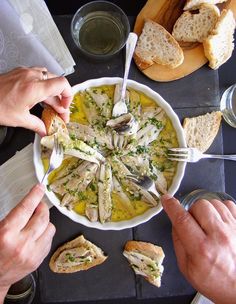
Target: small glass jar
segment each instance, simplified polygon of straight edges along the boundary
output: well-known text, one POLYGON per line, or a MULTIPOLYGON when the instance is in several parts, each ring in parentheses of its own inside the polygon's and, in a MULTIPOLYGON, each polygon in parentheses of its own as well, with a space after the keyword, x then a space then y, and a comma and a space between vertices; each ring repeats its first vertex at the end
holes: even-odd
POLYGON ((4 303, 8 304, 12 303, 19 304, 28 304, 32 303, 33 300, 35 295, 36 289, 36 281, 33 274, 31 273, 12 285, 11 286, 6 296, 4 303))
POLYGON ((186 195, 181 201, 181 203, 186 210, 190 210, 189 209, 197 200, 202 199, 210 200, 215 199, 222 201, 226 200, 230 200, 234 202, 236 205, 236 203, 235 199, 228 194, 223 192, 210 192, 204 189, 197 189, 186 195))
POLYGON ((7 127, 4 126, 0 126, 0 147, 2 145, 6 137, 7 133, 7 127))
POLYGON ((227 123, 231 126, 235 128, 236 128, 236 84, 235 84, 231 86, 223 93, 220 103, 220 108, 224 118, 227 123))

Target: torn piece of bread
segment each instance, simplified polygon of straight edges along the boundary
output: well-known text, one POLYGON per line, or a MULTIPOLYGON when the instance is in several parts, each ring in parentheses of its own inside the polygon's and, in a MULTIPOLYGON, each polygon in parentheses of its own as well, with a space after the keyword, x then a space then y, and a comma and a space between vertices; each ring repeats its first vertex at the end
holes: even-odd
POLYGON ((47 133, 47 135, 51 135, 59 131, 68 133, 67 129, 66 124, 64 121, 55 110, 51 107, 47 105, 44 109, 42 113, 42 119, 45 125, 47 133))
POLYGON ((207 38, 214 28, 220 16, 220 12, 217 6, 208 4, 202 4, 199 8, 198 13, 189 11, 184 12, 177 20, 173 28, 172 34, 177 41, 186 42, 202 42, 206 38, 207 38))
POLYGON ((210 36, 206 37, 208 38, 203 41, 204 52, 209 61, 209 66, 213 69, 217 69, 231 57, 234 47, 234 42, 233 44, 234 39, 235 21, 233 13, 231 10, 223 10, 221 14, 220 18, 210 36))
POLYGON ((49 264, 50 268, 53 272, 60 273, 71 273, 89 269, 90 268, 103 263, 107 258, 104 254, 102 250, 91 242, 85 239, 83 235, 81 235, 73 240, 64 244, 64 245, 58 248, 52 256, 49 264))
POLYGON ((216 4, 225 2, 228 0, 187 0, 185 5, 183 9, 186 10, 192 10, 197 8, 202 4, 211 4, 215 5, 216 4))
POLYGON ((156 63, 167 66, 173 69, 183 63, 184 58, 183 51, 176 40, 174 38, 166 29, 159 24, 151 20, 146 20, 141 34, 138 39, 137 45, 135 49, 134 58, 135 62, 141 70, 145 69, 156 63))
POLYGON ((164 269, 162 263, 165 256, 162 248, 151 243, 144 242, 138 241, 128 241, 125 246, 123 254, 128 260, 131 266, 136 274, 144 276, 145 279, 152 284, 158 287, 162 286, 161 285, 161 277, 163 273, 164 269))
POLYGON ((189 118, 185 118, 183 123, 183 127, 185 135, 186 142, 188 147, 198 148, 201 152, 205 152, 211 145, 215 138, 218 132, 221 123, 222 115, 221 111, 213 111, 215 112, 208 113, 195 117, 189 118))

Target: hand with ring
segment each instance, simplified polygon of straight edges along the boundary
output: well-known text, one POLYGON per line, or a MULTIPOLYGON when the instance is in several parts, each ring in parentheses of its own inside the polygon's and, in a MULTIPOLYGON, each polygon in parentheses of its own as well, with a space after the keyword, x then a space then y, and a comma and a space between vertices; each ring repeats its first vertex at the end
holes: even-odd
POLYGON ((23 67, 21 68, 17 68, 7 73, 0 75, 0 125, 28 128, 36 132, 41 136, 46 135, 46 130, 44 124, 41 119, 31 114, 30 111, 37 103, 42 102, 46 103, 53 107, 67 123, 69 119, 69 107, 73 97, 71 87, 68 81, 63 76, 59 77, 49 72, 45 68, 37 67, 28 68, 23 67))

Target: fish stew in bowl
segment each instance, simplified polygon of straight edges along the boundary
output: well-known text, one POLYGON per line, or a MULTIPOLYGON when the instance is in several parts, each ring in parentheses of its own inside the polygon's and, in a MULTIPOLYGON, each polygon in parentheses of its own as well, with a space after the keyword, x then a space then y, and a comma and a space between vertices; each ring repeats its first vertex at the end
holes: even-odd
MULTIPOLYGON (((168 160, 166 152, 168 148, 181 146, 185 146, 182 128, 176 115, 170 106, 156 93, 147 87, 130 80, 127 89, 128 110, 135 118, 139 125, 137 133, 132 135, 121 135, 106 125, 107 121, 111 119, 113 104, 119 98, 121 78, 102 78, 88 81, 73 87, 75 95, 71 107, 70 122, 67 126, 70 138, 73 143, 73 148, 79 153, 80 157, 65 154, 64 160, 61 166, 50 174, 48 180, 48 193, 54 196, 53 203, 57 200, 57 206, 68 216, 74 220, 88 226, 103 229, 113 229, 117 230, 132 227, 146 221, 156 214, 160 212, 162 208, 159 200, 127 178, 129 174, 147 175, 155 181, 156 188, 160 194, 167 193, 174 194, 178 187, 183 176, 185 164, 181 164, 168 160)), ((45 170, 48 164, 48 155, 46 150, 42 148, 41 158, 45 170)))

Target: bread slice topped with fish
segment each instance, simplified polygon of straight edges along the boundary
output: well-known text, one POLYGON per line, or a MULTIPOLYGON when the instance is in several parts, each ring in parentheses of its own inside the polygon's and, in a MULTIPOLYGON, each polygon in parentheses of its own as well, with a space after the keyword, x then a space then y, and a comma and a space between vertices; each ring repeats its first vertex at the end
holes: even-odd
POLYGON ((49 106, 44 108, 42 115, 42 119, 46 127, 47 135, 41 139, 41 144, 47 148, 52 149, 54 144, 54 136, 57 136, 58 140, 63 146, 64 150, 64 154, 76 157, 94 163, 98 165, 105 160, 103 156, 96 150, 91 147, 81 140, 71 138, 69 132, 65 123, 59 115, 54 109, 49 106))
POLYGON ((58 273, 72 273, 89 269, 103 263, 107 258, 99 247, 94 244, 86 239, 81 235, 71 241, 66 243, 57 249, 50 259, 49 266, 52 271, 58 273))
POLYGON ((151 243, 138 241, 128 241, 125 246, 123 254, 128 260, 135 273, 144 277, 147 281, 156 286, 159 287, 161 286, 161 279, 164 269, 162 263, 165 256, 162 248, 151 243))

